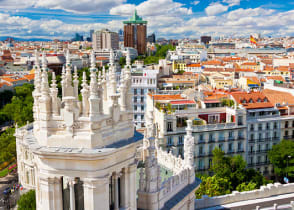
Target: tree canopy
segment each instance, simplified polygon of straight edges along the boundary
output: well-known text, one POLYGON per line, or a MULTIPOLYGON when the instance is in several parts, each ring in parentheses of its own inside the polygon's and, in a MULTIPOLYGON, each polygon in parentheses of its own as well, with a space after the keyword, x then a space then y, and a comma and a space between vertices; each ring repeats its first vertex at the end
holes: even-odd
POLYGON ((202 180, 200 187, 196 192, 196 196, 198 199, 202 197, 202 195, 217 196, 231 193, 231 192, 236 190, 241 192, 242 191, 252 190, 258 188, 262 185, 269 183, 259 172, 253 169, 248 169, 246 166, 246 162, 241 155, 232 156, 225 156, 225 154, 220 148, 215 148, 213 151, 213 158, 211 168, 211 172, 215 175, 211 176, 200 175, 200 179, 202 180))
POLYGON ((282 140, 279 144, 273 145, 272 149, 268 152, 268 154, 270 162, 274 167, 275 174, 281 177, 286 176, 288 173, 288 177, 293 178, 294 178, 294 142, 290 140, 282 140))
POLYGON ((35 210, 36 208, 36 199, 35 190, 31 190, 21 196, 17 203, 18 205, 18 210, 35 210))

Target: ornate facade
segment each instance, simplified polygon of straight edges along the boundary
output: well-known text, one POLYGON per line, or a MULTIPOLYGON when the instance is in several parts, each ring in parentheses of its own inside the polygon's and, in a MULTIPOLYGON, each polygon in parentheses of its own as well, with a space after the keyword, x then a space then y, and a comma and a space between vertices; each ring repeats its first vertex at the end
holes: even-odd
POLYGON ((90 81, 88 83, 86 73, 84 72, 81 85, 81 89, 79 92, 79 79, 77 70, 71 65, 68 52, 66 58, 66 65, 62 72, 61 80, 62 92, 58 92, 56 79, 53 71, 51 84, 49 86, 45 53, 43 53, 41 67, 37 53, 35 78, 34 103, 33 109, 34 117, 34 122, 16 130, 16 137, 19 180, 26 189, 36 189, 37 209, 47 210, 56 209, 84 209, 88 210, 101 209, 138 209, 160 209, 170 207, 174 209, 194 209, 194 193, 199 183, 195 178, 193 166, 194 155, 193 142, 190 130, 191 123, 188 121, 184 161, 179 157, 177 170, 170 169, 174 173, 169 179, 162 182, 160 176, 160 164, 163 164, 173 157, 158 148, 156 127, 152 123, 153 112, 149 114, 148 126, 142 146, 143 135, 135 131, 133 124, 130 59, 127 59, 127 64, 123 70, 119 87, 117 89, 116 76, 116 69, 113 52, 111 52, 109 70, 100 72, 96 69, 94 52, 91 56, 90 81), (145 169, 141 168, 139 189, 137 195, 136 179, 138 150, 146 155, 144 161, 145 169), (174 205, 175 196, 178 202, 174 205))

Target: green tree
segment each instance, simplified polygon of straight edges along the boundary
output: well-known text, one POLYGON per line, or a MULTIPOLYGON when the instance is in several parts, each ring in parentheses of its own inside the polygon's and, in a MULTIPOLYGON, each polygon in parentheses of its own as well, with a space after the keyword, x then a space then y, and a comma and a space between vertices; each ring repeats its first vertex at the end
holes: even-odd
POLYGON ((236 189, 237 191, 241 192, 245 191, 249 191, 253 190, 257 188, 257 184, 253 182, 249 182, 247 185, 244 181, 243 183, 239 184, 236 189))
POLYGON ((230 192, 229 187, 230 189, 230 183, 228 179, 224 178, 220 178, 214 175, 214 176, 209 177, 201 176, 200 178, 202 181, 199 188, 196 192, 196 198, 199 199, 204 195, 206 195, 210 197, 223 195, 225 194, 229 194, 230 192))
POLYGON ((222 99, 221 102, 222 106, 233 107, 235 103, 234 102, 233 100, 229 99, 222 99))
POLYGON ((294 142, 290 140, 283 140, 278 144, 273 146, 271 150, 268 153, 269 158, 270 162, 274 167, 275 174, 281 177, 285 176, 288 174, 288 176, 293 178, 294 176, 294 142))
POLYGON ((36 198, 35 191, 33 190, 31 190, 21 196, 17 203, 18 205, 18 210, 35 210, 36 208, 36 198))

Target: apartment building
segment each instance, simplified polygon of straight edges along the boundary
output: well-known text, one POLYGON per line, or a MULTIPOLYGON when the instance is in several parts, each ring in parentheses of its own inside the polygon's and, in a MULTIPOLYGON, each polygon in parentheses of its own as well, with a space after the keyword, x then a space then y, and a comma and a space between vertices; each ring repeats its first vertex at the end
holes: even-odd
POLYGON ((140 67, 133 68, 131 73, 132 79, 132 84, 131 86, 133 94, 133 100, 134 122, 137 129, 144 128, 145 126, 146 96, 148 92, 156 92, 157 84, 157 76, 160 70, 156 69, 148 69, 147 67, 143 66, 138 66, 140 67))
POLYGON ((231 93, 231 94, 235 101, 239 106, 240 109, 246 110, 247 139, 246 146, 247 153, 246 154, 246 159, 248 166, 254 168, 262 173, 267 176, 269 176, 273 173, 273 169, 269 161, 267 153, 272 147, 274 145, 280 142, 281 136, 281 119, 279 111, 269 100, 267 96, 261 92, 239 92, 235 93, 231 93))
POLYGON ((213 156, 212 152, 215 147, 219 147, 228 155, 239 154, 245 158, 246 156, 246 113, 244 109, 237 109, 226 107, 215 107, 207 108, 192 98, 186 97, 183 95, 162 95, 148 94, 147 99, 148 108, 153 107, 155 115, 154 122, 157 124, 159 132, 160 146, 168 151, 172 151, 174 155, 183 155, 183 140, 185 132, 186 120, 192 120, 193 124, 193 135, 195 139, 195 169, 199 172, 207 172, 211 165, 213 156))

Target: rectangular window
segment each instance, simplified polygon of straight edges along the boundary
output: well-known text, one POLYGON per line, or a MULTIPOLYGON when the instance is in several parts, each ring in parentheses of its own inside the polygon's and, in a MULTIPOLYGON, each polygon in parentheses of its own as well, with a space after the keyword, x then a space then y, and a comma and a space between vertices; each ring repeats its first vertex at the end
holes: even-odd
POLYGON ((144 103, 144 97, 141 97, 141 103, 144 103))
POLYGON ((209 141, 213 141, 213 134, 211 132, 209 135, 209 141))
POLYGON ((219 144, 219 149, 223 151, 223 144, 219 144))
POLYGON ((178 139, 178 143, 179 145, 183 145, 183 136, 179 136, 178 139))
POLYGON ((134 97, 134 103, 137 103, 137 97, 134 97))
POLYGON ((137 95, 137 89, 134 89, 134 95, 137 95))
POLYGON ((199 140, 200 142, 204 140, 204 138, 203 134, 200 134, 199 136, 199 140))
POLYGON ((243 125, 243 117, 242 116, 238 116, 238 125, 243 125))
POLYGON ((137 105, 134 105, 134 111, 137 111, 137 105))
POLYGON ((250 131, 254 131, 254 124, 251 124, 250 127, 250 131))
POLYGON ((172 122, 168 122, 167 125, 167 131, 169 132, 173 131, 172 124, 172 122))
POLYGON ((203 153, 203 147, 201 145, 199 148, 199 154, 202 155, 203 153))
POLYGON ((141 89, 141 95, 144 95, 144 89, 141 89))
POLYGON ((134 118, 136 121, 137 119, 137 115, 135 113, 134 118))
POLYGON ((144 105, 141 105, 141 111, 144 111, 144 105))
POLYGON ((168 140, 167 145, 169 146, 173 145, 173 140, 171 136, 168 136, 168 140))
POLYGON ((231 143, 229 143, 229 149, 228 147, 229 152, 232 152, 233 148, 233 144, 231 143))
POLYGON ((238 142, 238 151, 242 151, 242 143, 240 142, 238 142))

